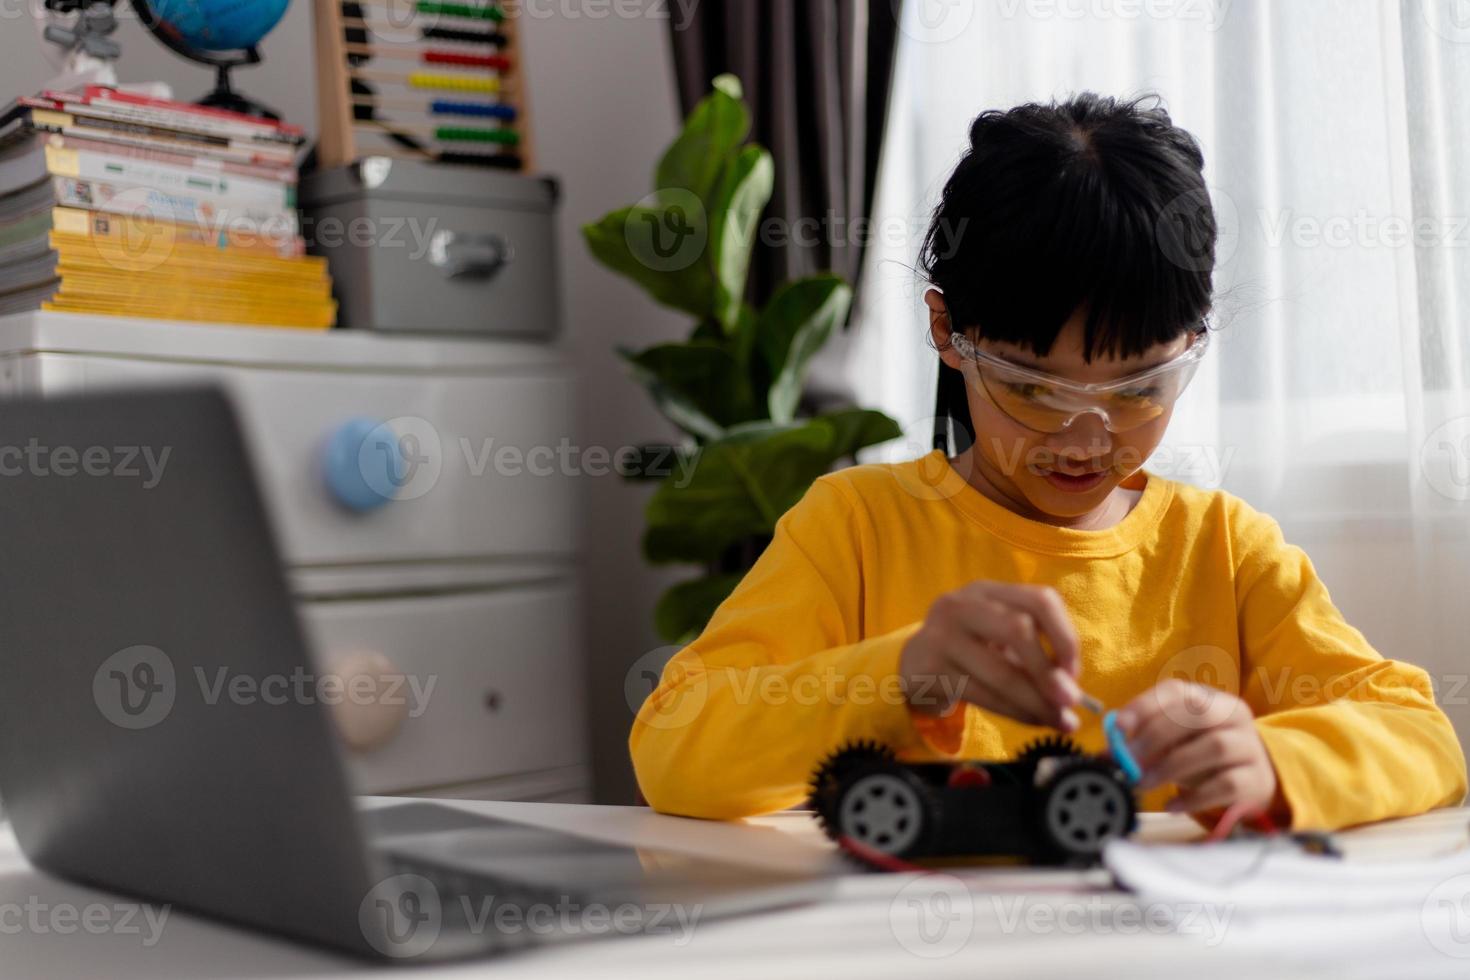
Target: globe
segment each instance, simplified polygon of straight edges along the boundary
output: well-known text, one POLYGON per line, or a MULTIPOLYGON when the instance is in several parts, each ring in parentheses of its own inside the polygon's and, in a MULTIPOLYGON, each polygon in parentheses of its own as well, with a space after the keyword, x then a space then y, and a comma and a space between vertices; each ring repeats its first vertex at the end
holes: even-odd
POLYGON ((131 0, 142 22, 159 41, 183 57, 215 68, 217 73, 216 88, 199 102, 204 105, 274 119, 279 118, 273 111, 235 91, 231 85, 230 70, 239 66, 259 64, 261 57, 256 46, 282 20, 290 0, 131 0))
POLYGON ((158 19, 160 28, 174 31, 191 46, 207 51, 227 51, 254 47, 280 22, 289 4, 289 0, 150 0, 149 4, 158 19))

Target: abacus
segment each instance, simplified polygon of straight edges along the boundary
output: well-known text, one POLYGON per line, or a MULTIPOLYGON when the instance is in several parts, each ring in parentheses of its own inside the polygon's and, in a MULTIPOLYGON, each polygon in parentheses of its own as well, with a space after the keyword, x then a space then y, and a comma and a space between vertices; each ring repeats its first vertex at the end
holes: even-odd
POLYGON ((319 108, 318 163, 325 168, 343 166, 370 155, 517 170, 532 169, 528 119, 514 0, 314 0, 319 108))

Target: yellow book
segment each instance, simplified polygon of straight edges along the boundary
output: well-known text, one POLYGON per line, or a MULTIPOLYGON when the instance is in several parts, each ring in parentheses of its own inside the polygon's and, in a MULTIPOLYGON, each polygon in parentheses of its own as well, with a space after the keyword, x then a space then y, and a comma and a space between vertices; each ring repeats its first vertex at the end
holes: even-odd
MULTIPOLYGON (((240 257, 255 255, 285 259, 305 259, 303 239, 295 236, 266 236, 239 232, 219 231, 194 225, 64 207, 52 209, 52 227, 56 233, 66 236, 68 241, 81 240, 102 250, 107 254, 154 254, 167 247, 193 247, 240 257)), ((307 263, 325 266, 325 259, 309 257, 307 263)))
POLYGON ((169 266, 192 266, 210 269, 249 270, 293 280, 325 280, 329 277, 325 260, 318 257, 280 258, 272 256, 224 251, 204 245, 177 242, 164 235, 144 240, 131 240, 127 246, 118 246, 109 242, 53 231, 49 237, 50 246, 64 259, 70 257, 86 258, 124 272, 142 271, 169 266))
POLYGON ((115 301, 102 299, 73 299, 59 296, 41 305, 43 310, 59 312, 144 318, 273 326, 298 329, 328 329, 335 324, 336 304, 332 303, 326 310, 273 308, 252 309, 241 306, 176 303, 172 304, 120 304, 115 301))
POLYGON ((210 291, 228 290, 264 300, 328 299, 331 295, 331 284, 327 282, 295 282, 249 274, 208 273, 195 270, 151 271, 127 275, 108 268, 75 263, 69 259, 57 264, 56 274, 66 282, 95 284, 96 288, 132 294, 145 292, 210 291))
POLYGON ((237 299, 182 297, 151 300, 144 297, 119 297, 85 293, 71 293, 61 289, 50 298, 50 302, 83 306, 94 309, 140 316, 153 315, 151 311, 189 318, 233 320, 253 315, 270 317, 281 321, 329 325, 333 322, 336 309, 335 302, 292 303, 280 304, 251 303, 237 299))
POLYGON ((166 277, 138 276, 131 282, 109 275, 66 267, 57 269, 60 280, 72 288, 106 295, 131 296, 155 296, 179 294, 228 296, 263 304, 280 304, 304 302, 324 302, 332 298, 331 290, 320 287, 290 287, 277 284, 266 286, 194 277, 166 277))

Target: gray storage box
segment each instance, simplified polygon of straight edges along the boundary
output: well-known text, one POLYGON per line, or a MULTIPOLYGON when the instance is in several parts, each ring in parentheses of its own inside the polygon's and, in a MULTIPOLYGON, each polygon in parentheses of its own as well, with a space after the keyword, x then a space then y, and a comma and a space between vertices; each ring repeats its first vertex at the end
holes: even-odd
POLYGON ((350 166, 312 174, 302 180, 300 193, 304 230, 311 252, 327 257, 340 306, 339 325, 355 329, 549 340, 557 331, 558 301, 553 215, 558 189, 553 179, 465 167, 372 157, 350 166))

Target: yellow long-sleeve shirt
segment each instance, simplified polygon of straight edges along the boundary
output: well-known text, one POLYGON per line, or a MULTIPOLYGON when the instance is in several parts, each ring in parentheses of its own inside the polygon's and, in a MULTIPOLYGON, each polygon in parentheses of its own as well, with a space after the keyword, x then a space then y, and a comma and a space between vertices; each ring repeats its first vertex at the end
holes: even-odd
MULTIPOLYGON (((1284 541, 1277 523, 1226 492, 1206 491, 1140 472, 1124 485, 1143 492, 1134 509, 1113 528, 1093 532, 1061 528, 1017 516, 976 491, 937 452, 905 464, 858 466, 823 477, 779 523, 772 543, 698 639, 674 658, 634 723, 629 744, 641 790, 651 805, 668 813, 728 819, 785 808, 802 802, 812 770, 832 749, 853 739, 876 739, 910 759, 1005 759, 1046 731, 967 705, 941 720, 917 715, 903 699, 896 673, 903 645, 919 626, 936 596, 978 579, 1051 585, 1063 596, 1082 641, 1081 686, 1110 706, 1120 706, 1171 675, 1238 693, 1252 709, 1296 828, 1326 829, 1422 811, 1462 800, 1466 786, 1465 760, 1452 726, 1434 702, 1429 677, 1417 667, 1383 658, 1338 612, 1304 552, 1284 541)), ((1100 722, 1080 711, 1084 727, 1074 736, 1089 751, 1103 750, 1100 722)), ((1143 798, 1145 808, 1159 808, 1174 790, 1164 786, 1143 798)))

